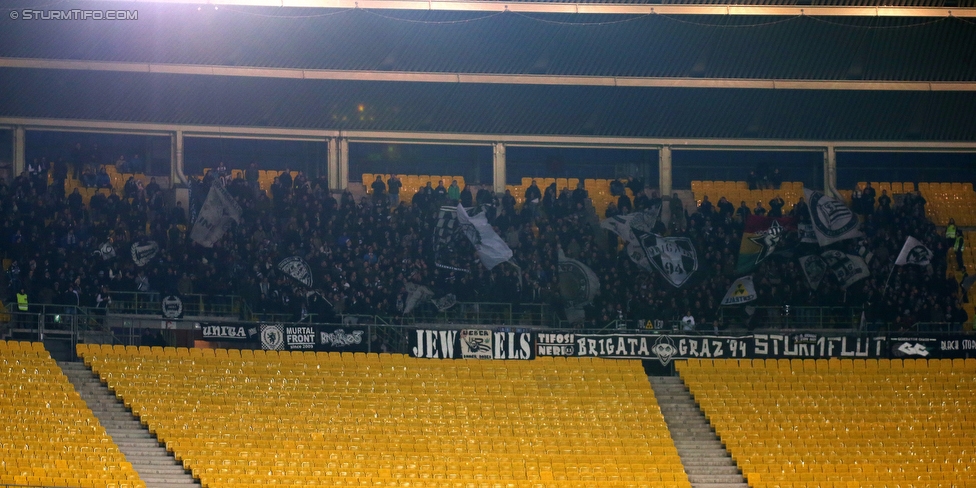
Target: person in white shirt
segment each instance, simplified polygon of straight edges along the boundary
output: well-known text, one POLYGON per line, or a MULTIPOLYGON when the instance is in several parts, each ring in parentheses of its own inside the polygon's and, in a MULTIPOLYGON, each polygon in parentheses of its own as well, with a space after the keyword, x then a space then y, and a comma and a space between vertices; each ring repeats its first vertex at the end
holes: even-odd
POLYGON ((682 330, 686 332, 693 332, 695 329, 695 320, 690 310, 685 313, 687 314, 681 319, 682 326, 682 330))

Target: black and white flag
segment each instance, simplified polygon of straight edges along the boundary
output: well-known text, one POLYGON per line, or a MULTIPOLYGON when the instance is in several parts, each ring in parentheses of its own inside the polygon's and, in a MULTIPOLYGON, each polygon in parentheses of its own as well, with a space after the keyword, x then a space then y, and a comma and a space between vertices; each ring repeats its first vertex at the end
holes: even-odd
POLYGON ((130 250, 133 262, 137 266, 142 267, 149 263, 159 250, 159 245, 154 241, 146 241, 148 242, 133 243, 130 250))
POLYGON ((205 247, 212 247, 224 234, 229 228, 232 221, 240 224, 242 209, 225 188, 217 183, 217 179, 211 187, 207 197, 197 216, 189 237, 195 242, 205 247))
POLYGON ((804 188, 805 197, 809 203, 808 207, 813 227, 817 240, 822 247, 844 240, 864 236, 859 229, 859 222, 856 215, 842 202, 832 197, 827 196, 818 191, 814 191, 804 188))
POLYGON ((439 251, 442 247, 449 246, 453 239, 458 226, 457 212, 455 207, 447 206, 442 206, 439 211, 438 216, 438 220, 435 228, 434 251, 439 251))
POLYGON ((832 250, 822 252, 821 256, 826 264, 827 268, 832 271, 844 289, 856 282, 871 275, 864 260, 859 256, 847 254, 840 251, 832 250))
POLYGON ((107 261, 116 257, 116 251, 112 239, 110 239, 105 242, 99 246, 99 248, 93 253, 100 255, 102 259, 107 261))
POLYGON ((310 266, 304 259, 298 256, 292 256, 282 260, 277 266, 279 270, 297 281, 306 287, 311 288, 313 284, 313 278, 310 266))
POLYGON ((640 247, 647 261, 655 269, 673 286, 681 288, 698 268, 698 260, 696 251, 690 239, 686 237, 664 237, 651 233, 638 237, 640 247))
POLYGON ((184 314, 184 305, 180 296, 176 295, 167 295, 161 299, 161 313, 163 318, 172 320, 182 318, 184 314))
POLYGON ((797 224, 797 229, 801 243, 818 243, 817 235, 812 224, 810 223, 802 222, 797 224))
POLYGON ((559 281, 560 292, 568 307, 580 308, 590 304, 599 292, 600 288, 599 280, 595 273, 590 268, 580 261, 566 257, 561 247, 558 251, 559 281))
POLYGON ((432 300, 432 302, 439 312, 443 312, 451 308, 458 303, 455 295, 449 293, 440 298, 432 300))
POLYGON ((900 266, 910 264, 919 265, 924 266, 930 264, 931 260, 934 255, 932 251, 914 237, 909 236, 906 241, 895 262, 895 264, 900 266))
POLYGON ((813 290, 818 290, 826 272, 826 264, 821 256, 816 255, 800 256, 799 261, 800 265, 809 286, 813 290))

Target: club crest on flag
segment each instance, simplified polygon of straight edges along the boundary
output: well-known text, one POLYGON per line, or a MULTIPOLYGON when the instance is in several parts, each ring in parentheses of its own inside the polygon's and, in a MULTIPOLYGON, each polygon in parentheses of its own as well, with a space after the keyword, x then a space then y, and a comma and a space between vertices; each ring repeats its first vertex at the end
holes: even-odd
POLYGON ((638 239, 642 249, 652 267, 656 269, 669 283, 676 287, 681 287, 691 276, 697 270, 698 264, 697 254, 693 244, 688 237, 662 237, 655 234, 645 234, 638 239))
POLYGON ((896 259, 895 265, 906 265, 910 264, 924 266, 930 264, 931 259, 934 255, 931 250, 914 237, 909 236, 904 244, 902 249, 896 259))
POLYGON ((834 198, 827 196, 820 192, 804 189, 804 193, 809 203, 808 207, 814 232, 821 246, 826 246, 836 242, 864 235, 858 230, 859 221, 852 211, 842 202, 834 198))

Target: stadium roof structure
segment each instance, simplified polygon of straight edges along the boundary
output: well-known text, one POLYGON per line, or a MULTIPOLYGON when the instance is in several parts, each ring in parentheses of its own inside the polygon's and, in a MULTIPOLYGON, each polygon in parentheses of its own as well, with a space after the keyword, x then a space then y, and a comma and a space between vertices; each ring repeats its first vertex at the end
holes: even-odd
POLYGON ((234 3, 261 4, 263 0, 213 1, 204 6, 181 2, 70 1, 52 5, 35 0, 37 10, 136 9, 139 18, 125 21, 25 20, 20 7, 0 16, 0 126, 33 129, 91 130, 421 142, 502 143, 607 146, 809 147, 944 148, 976 151, 976 21, 973 0, 952 3, 919 0, 911 6, 882 6, 873 0, 819 3, 833 13, 814 16, 801 11, 805 5, 759 5, 759 1, 737 6, 692 2, 687 13, 607 13, 618 7, 687 6, 683 3, 619 2, 414 2, 399 0, 358 2, 371 8, 318 8, 334 4, 316 0, 302 0, 303 8, 241 6, 234 3), (774 14, 782 7, 800 8, 795 15, 774 14))
POLYGON ((590 136, 620 138, 804 140, 843 141, 976 141, 976 92, 791 90, 569 86, 310 80, 240 77, 0 68, 0 116, 230 127, 262 127, 388 133, 434 133, 561 136, 590 136))

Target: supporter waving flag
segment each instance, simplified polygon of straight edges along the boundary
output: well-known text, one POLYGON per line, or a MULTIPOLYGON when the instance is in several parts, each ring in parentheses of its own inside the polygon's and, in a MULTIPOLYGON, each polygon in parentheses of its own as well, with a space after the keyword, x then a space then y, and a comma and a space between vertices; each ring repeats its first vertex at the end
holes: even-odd
POLYGON ((459 204, 456 209, 461 231, 474 245, 479 257, 486 268, 490 270, 499 264, 510 260, 513 256, 513 250, 505 243, 488 222, 485 213, 480 213, 473 216, 469 216, 463 206, 459 204))
POLYGON ((229 228, 231 221, 241 223, 242 209, 226 189, 215 180, 191 230, 190 237, 193 241, 205 247, 212 247, 224 234, 229 228))
POLYGON ((895 264, 900 266, 910 264, 925 266, 929 264, 934 253, 918 240, 912 236, 908 236, 905 243, 896 260, 895 264))
POLYGON ((739 278, 733 282, 720 305, 735 305, 745 303, 756 300, 757 296, 752 275, 748 275, 739 278))
POLYGON ((844 240, 864 236, 859 229, 859 222, 856 215, 841 201, 825 195, 821 192, 804 189, 804 196, 809 203, 808 208, 812 224, 817 240, 822 247, 844 240))
POLYGON ((749 215, 745 222, 737 265, 737 274, 749 273, 760 263, 774 253, 782 249, 786 241, 787 232, 796 230, 795 221, 791 218, 772 218, 755 215, 749 215))

